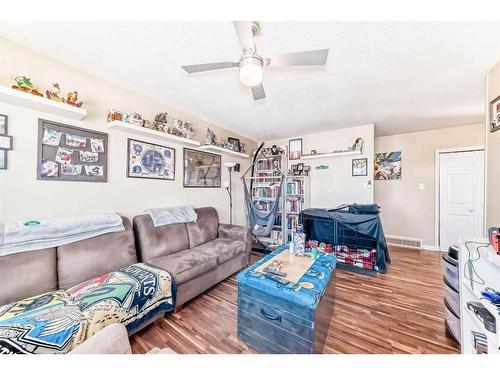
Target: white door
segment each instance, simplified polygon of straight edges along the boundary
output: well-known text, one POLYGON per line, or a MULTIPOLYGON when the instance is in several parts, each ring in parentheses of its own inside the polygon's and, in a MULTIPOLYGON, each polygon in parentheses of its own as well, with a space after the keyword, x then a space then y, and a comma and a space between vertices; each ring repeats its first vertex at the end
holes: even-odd
POLYGON ((484 151, 470 151, 466 152, 443 153, 439 155, 440 227, 440 236, 439 241, 441 251, 447 251, 449 245, 458 241, 460 237, 483 237, 484 199, 484 151))

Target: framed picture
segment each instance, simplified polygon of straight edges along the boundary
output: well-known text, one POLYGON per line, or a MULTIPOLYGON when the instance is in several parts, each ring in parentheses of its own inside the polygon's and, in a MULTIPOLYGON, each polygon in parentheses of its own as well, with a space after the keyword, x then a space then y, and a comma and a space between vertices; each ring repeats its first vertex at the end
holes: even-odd
POLYGON ((305 166, 304 165, 303 170, 305 176, 309 176, 310 170, 311 167, 309 166, 305 166))
POLYGON ((0 150, 0 170, 4 170, 7 169, 7 150, 0 150))
POLYGON ((358 159, 353 159, 352 162, 352 176, 367 176, 367 169, 368 159, 366 158, 362 158, 358 159))
POLYGON ((302 154, 302 138, 296 138, 298 139, 293 139, 289 140, 289 160, 297 160, 301 158, 302 154))
POLYGON ((7 135, 8 129, 8 116, 6 115, 0 114, 0 135, 7 135))
POLYGON ((13 138, 12 136, 6 135, 0 135, 0 149, 3 150, 12 150, 13 138))
POLYGON ((38 137, 37 180, 65 181, 107 182, 107 166, 108 134, 84 128, 76 127, 39 118, 38 137))
POLYGON ((184 169, 183 182, 183 186, 187 188, 221 188, 221 156, 216 154, 196 150, 187 148, 184 148, 183 163, 184 169))
POLYGON ((134 178, 156 179, 163 180, 175 180, 175 149, 173 148, 132 139, 128 139, 127 156, 127 177, 134 178))
POLYGON ((500 129, 500 96, 499 96, 490 102, 490 132, 493 132, 499 129, 500 129))
POLYGON ((241 152, 240 141, 240 140, 236 138, 228 137, 228 142, 231 146, 232 151, 241 152))
POLYGON ((375 154, 374 165, 374 180, 401 180, 401 159, 402 161, 401 151, 394 151, 396 152, 380 153, 375 154))

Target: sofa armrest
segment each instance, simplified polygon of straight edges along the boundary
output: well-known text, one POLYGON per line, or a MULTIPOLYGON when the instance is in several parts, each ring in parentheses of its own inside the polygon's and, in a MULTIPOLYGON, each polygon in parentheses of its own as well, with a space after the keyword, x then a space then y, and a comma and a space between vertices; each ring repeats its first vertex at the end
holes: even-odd
POLYGON ((246 246, 246 252, 248 256, 248 264, 250 260, 252 248, 252 239, 251 230, 248 226, 225 224, 219 224, 218 229, 218 238, 224 238, 228 239, 241 241, 245 242, 246 246))
POLYGON ((71 351, 68 354, 130 354, 132 353, 127 330, 123 324, 118 323, 114 323, 102 329, 71 351))

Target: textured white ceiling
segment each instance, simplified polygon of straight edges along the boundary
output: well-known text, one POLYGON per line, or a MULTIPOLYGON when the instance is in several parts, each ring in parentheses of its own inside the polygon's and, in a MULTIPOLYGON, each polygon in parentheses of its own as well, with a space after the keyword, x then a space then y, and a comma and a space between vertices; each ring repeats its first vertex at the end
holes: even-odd
POLYGON ((262 33, 257 40, 258 51, 265 56, 281 53, 312 49, 331 48, 326 67, 307 67, 267 68, 263 74, 267 98, 254 103, 250 90, 239 83, 237 69, 188 75, 181 70, 180 65, 238 59, 241 51, 231 22, 90 22, 68 24, 62 23, 4 23, 0 25, 0 35, 100 77, 155 98, 173 107, 257 140, 291 136, 375 122, 377 135, 393 134, 483 121, 484 107, 485 73, 500 57, 500 23, 416 22, 261 22, 262 33))

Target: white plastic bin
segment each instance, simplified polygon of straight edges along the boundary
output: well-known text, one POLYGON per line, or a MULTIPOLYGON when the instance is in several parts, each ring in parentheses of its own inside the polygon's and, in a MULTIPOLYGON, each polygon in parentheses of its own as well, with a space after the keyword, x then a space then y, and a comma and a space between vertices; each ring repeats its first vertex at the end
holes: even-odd
POLYGON ((446 254, 442 254, 443 264, 443 272, 450 285, 456 290, 458 291, 460 290, 459 286, 458 269, 458 261, 457 261, 446 254))
POLYGON ((460 325, 460 318, 455 315, 451 310, 446 307, 445 308, 445 324, 447 328, 450 335, 460 344, 461 335, 460 330, 461 332, 460 325))

